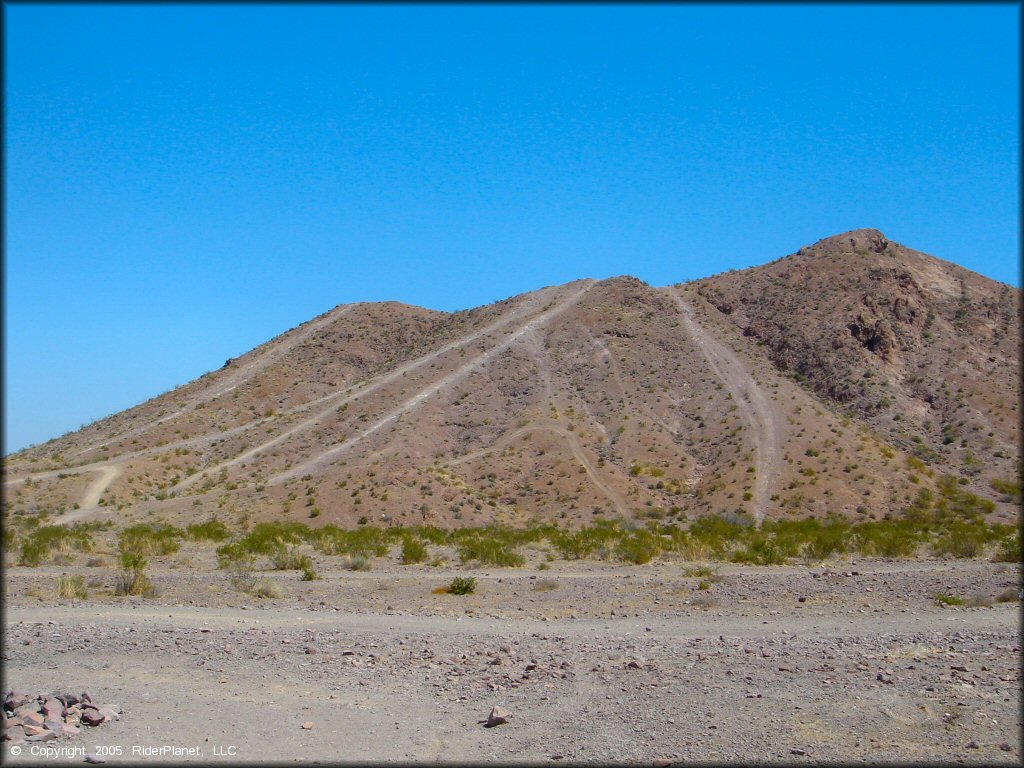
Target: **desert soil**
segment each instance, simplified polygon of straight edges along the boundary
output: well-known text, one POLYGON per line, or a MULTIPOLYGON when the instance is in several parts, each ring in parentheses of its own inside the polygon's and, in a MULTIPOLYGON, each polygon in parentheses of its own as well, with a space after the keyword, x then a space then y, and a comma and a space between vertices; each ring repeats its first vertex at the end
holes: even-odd
MULTIPOLYGON (((283 598, 261 600, 235 591, 214 565, 211 548, 196 546, 169 559, 154 558, 149 573, 162 592, 153 599, 112 597, 106 590, 116 574, 110 567, 7 567, 4 634, 5 688, 28 693, 89 690, 99 702, 121 706, 122 719, 46 745, 122 750, 106 762, 157 762, 133 753, 133 747, 198 747, 199 761, 357 761, 527 762, 783 761, 1020 763, 1019 601, 996 602, 986 607, 943 607, 933 597, 938 593, 986 598, 1020 588, 1018 567, 978 561, 846 560, 822 565, 766 568, 721 565, 705 590, 682 562, 640 566, 555 562, 547 570, 405 566, 381 557, 368 573, 343 570, 340 558, 318 558, 319 581, 301 582, 296 571, 269 574, 286 589, 283 598), (84 574, 94 584, 88 601, 57 600, 48 593, 61 571, 84 574), (479 583, 473 595, 433 594, 455 575, 474 575, 479 583), (513 713, 504 726, 482 727, 493 705, 513 713)), ((23 748, 20 757, 4 752, 11 764, 52 762, 23 748)), ((82 762, 81 754, 56 761, 82 762)))

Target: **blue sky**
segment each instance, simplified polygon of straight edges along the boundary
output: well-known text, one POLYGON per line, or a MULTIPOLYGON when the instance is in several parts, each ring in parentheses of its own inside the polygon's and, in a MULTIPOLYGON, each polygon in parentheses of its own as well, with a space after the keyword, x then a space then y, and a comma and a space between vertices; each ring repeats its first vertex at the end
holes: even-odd
POLYGON ((5 12, 5 453, 38 443, 180 385, 339 303, 393 299, 449 311, 574 279, 630 273, 659 286, 770 261, 833 233, 874 226, 898 241, 1019 287, 1019 7, 1015 5, 629 6, 78 5, 6 4, 5 12))

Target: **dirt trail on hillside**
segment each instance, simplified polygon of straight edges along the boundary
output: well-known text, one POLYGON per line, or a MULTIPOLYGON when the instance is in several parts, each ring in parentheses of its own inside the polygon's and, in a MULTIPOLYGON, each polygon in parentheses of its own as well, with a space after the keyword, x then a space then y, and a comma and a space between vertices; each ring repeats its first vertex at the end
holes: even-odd
POLYGON ((669 287, 667 292, 679 308, 687 333, 701 350, 714 373, 727 388, 752 434, 755 451, 754 516, 758 526, 764 518, 778 473, 782 450, 781 438, 771 403, 737 355, 710 335, 697 320, 692 306, 681 297, 676 289, 669 287))
POLYGON ((486 364, 494 357, 509 348, 526 334, 555 318, 581 299, 593 283, 589 280, 583 287, 567 297, 558 300, 554 306, 534 317, 513 332, 508 338, 487 350, 434 383, 424 388, 389 412, 371 426, 342 442, 271 478, 269 484, 277 484, 289 478, 305 474, 325 461, 347 450, 387 425, 395 421, 441 390, 463 379, 470 373, 486 364))
POLYGON ((448 466, 456 466, 490 454, 496 453, 524 434, 537 431, 544 431, 557 435, 568 444, 574 457, 584 469, 593 484, 611 503, 617 513, 623 517, 627 516, 628 508, 624 498, 609 487, 600 477, 597 470, 585 453, 581 443, 575 434, 556 424, 535 423, 514 430, 501 436, 492 444, 463 455, 444 463, 448 466))
POLYGON ((214 472, 237 464, 274 446, 295 435, 312 427, 325 417, 335 412, 338 407, 371 393, 432 361, 441 355, 469 344, 482 336, 495 331, 505 325, 518 319, 543 299, 543 294, 481 329, 454 340, 422 356, 407 362, 390 371, 295 407, 280 415, 288 416, 303 412, 327 402, 326 407, 269 440, 263 442, 228 460, 202 470, 172 486, 171 491, 179 491, 214 472))
MULTIPOLYGON (((87 487, 79 502, 79 508, 65 513, 53 519, 52 524, 64 524, 78 520, 86 516, 95 510, 102 495, 110 485, 122 472, 121 466, 104 462, 103 464, 85 466, 39 473, 31 476, 33 480, 45 479, 65 475, 73 475, 97 472, 101 475, 87 487)), ((5 478, 4 485, 16 485, 24 483, 27 477, 19 478, 5 478)))
POLYGON ((106 446, 113 442, 140 435, 163 423, 174 419, 196 409, 199 405, 208 403, 218 397, 231 391, 252 378, 313 334, 349 312, 359 304, 349 304, 326 313, 321 317, 310 322, 302 329, 274 347, 256 355, 254 359, 246 362, 227 372, 220 371, 215 374, 215 381, 206 389, 186 399, 183 406, 170 414, 161 417, 100 443, 96 443, 70 453, 69 456, 76 456, 106 446))

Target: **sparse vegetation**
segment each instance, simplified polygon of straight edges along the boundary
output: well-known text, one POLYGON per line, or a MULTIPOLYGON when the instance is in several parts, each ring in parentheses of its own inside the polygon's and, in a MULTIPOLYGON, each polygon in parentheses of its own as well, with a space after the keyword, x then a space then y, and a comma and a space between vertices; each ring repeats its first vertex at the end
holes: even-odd
POLYGON ((65 573, 60 575, 57 580, 56 589, 57 597, 63 599, 87 599, 88 594, 84 578, 79 575, 70 575, 65 573))
POLYGON ((157 590, 144 571, 149 563, 141 553, 132 551, 122 551, 121 558, 121 570, 115 582, 115 595, 122 596, 141 596, 149 598, 157 596, 157 590))
POLYGON ((473 577, 454 577, 446 590, 447 594, 460 595, 465 595, 474 593, 477 585, 477 580, 473 577))

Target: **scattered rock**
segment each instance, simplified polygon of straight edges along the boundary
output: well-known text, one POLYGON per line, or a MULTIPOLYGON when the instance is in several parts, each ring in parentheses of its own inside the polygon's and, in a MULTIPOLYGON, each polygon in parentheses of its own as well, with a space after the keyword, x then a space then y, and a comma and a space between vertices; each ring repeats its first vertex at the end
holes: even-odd
POLYGON ((105 717, 98 709, 91 709, 84 710, 81 716, 81 721, 86 725, 93 727, 100 725, 105 721, 105 717))
POLYGON ((491 711, 484 725, 484 727, 490 728, 499 725, 507 723, 512 714, 509 711, 499 706, 494 706, 491 711))
POLYGON ((314 723, 311 721, 306 721, 301 724, 301 728, 304 730, 310 730, 314 727, 314 723))

